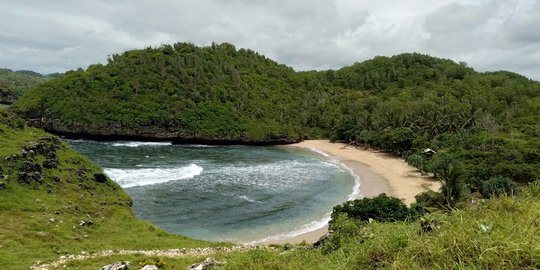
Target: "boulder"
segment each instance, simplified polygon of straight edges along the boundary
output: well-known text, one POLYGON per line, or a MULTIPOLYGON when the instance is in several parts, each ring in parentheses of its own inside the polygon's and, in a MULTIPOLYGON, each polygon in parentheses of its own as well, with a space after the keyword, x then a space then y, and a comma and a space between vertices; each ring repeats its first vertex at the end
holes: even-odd
POLYGON ((321 237, 313 244, 313 248, 318 249, 322 248, 322 247, 324 244, 329 238, 330 237, 330 233, 327 233, 321 237))
POLYGON ((222 265, 223 263, 216 260, 212 258, 207 258, 201 263, 199 263, 193 264, 187 267, 186 270, 204 270, 213 268, 215 266, 222 265))
POLYGON ((35 163, 28 161, 24 161, 20 170, 22 172, 28 172, 26 173, 33 172, 40 172, 42 171, 42 167, 39 163, 35 163))
POLYGON ((43 167, 47 169, 56 168, 57 168, 59 164, 58 159, 46 159, 43 163, 43 167))
POLYGON ((41 172, 19 172, 18 179, 19 182, 25 184, 30 184, 35 182, 39 183, 43 183, 44 178, 41 172))
POLYGON ((153 265, 145 265, 144 267, 139 270, 158 270, 159 268, 157 266, 153 265))
POLYGON ((129 268, 129 262, 125 261, 120 261, 122 262, 116 262, 112 264, 104 266, 99 270, 128 270, 129 268))
POLYGON ((102 173, 96 173, 98 174, 94 174, 94 180, 99 183, 103 183, 107 182, 107 176, 102 173))

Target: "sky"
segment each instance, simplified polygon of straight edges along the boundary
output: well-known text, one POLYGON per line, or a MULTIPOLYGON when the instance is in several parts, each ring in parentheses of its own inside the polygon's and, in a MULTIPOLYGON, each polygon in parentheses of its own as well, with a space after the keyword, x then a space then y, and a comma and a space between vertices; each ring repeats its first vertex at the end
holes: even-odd
POLYGON ((61 72, 98 63, 106 63, 107 56, 127 50, 180 42, 190 42, 200 46, 224 42, 232 43, 238 48, 249 48, 296 70, 335 69, 373 58, 378 55, 389 56, 406 52, 417 52, 464 62, 479 71, 509 70, 540 81, 540 0, 379 0, 375 1, 347 0, 111 0, 74 1, 62 0, 49 1, 35 0, 0 0, 0 66, 16 70, 24 69, 45 73, 61 72))

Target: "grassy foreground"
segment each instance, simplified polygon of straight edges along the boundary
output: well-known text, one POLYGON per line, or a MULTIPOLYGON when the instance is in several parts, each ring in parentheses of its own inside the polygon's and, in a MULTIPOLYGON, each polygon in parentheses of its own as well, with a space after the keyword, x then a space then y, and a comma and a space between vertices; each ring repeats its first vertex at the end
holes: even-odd
MULTIPOLYGON (((333 237, 319 249, 314 249, 309 245, 284 246, 273 250, 258 249, 246 252, 219 253, 212 256, 226 264, 215 269, 450 269, 540 269, 540 182, 535 182, 523 190, 519 196, 506 196, 485 200, 475 200, 462 209, 446 213, 434 213, 414 222, 391 222, 387 223, 375 222, 363 223, 344 216, 338 218, 335 224, 333 237)), ((145 261, 158 262, 162 269, 184 269, 193 262, 201 262, 203 258, 189 257, 173 258, 137 255, 115 256, 66 263, 67 269, 97 269, 108 262, 126 260, 138 265, 145 261)))
POLYGON ((340 218, 337 223, 334 241, 329 241, 319 250, 296 250, 279 252, 257 251, 244 254, 230 254, 223 259, 228 262, 223 269, 371 269, 375 268, 396 269, 540 269, 540 182, 535 182, 518 197, 504 197, 482 201, 477 201, 464 209, 445 213, 434 214, 419 221, 410 223, 382 223, 374 222, 363 224, 348 218, 340 218))
POLYGON ((130 210, 131 200, 118 185, 103 175, 100 168, 51 135, 39 130, 25 126, 24 121, 11 115, 0 109, 0 269, 27 269, 36 261, 52 261, 65 254, 76 254, 82 251, 89 252, 107 249, 158 249, 210 246, 220 244, 194 240, 179 236, 173 236, 147 222, 137 220, 130 210))

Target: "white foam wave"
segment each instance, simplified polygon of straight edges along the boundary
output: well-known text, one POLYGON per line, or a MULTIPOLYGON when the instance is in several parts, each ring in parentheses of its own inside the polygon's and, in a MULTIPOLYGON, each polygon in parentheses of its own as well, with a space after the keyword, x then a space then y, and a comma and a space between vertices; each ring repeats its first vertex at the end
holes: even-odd
POLYGON ((131 169, 119 169, 105 168, 105 173, 122 187, 125 188, 140 186, 152 185, 185 179, 189 179, 201 174, 203 172, 203 168, 195 164, 191 164, 188 166, 177 168, 153 168, 131 169))
POLYGON ((309 147, 309 151, 310 150, 319 154, 325 157, 330 157, 332 156, 318 149, 313 147, 309 147))
POLYGON ((290 232, 274 235, 258 240, 246 243, 243 245, 255 245, 263 243, 272 242, 279 240, 286 240, 291 239, 297 236, 310 232, 320 229, 326 226, 331 219, 331 212, 327 212, 321 219, 310 222, 299 227, 295 229, 290 232))
POLYGON ((236 196, 239 198, 249 202, 256 203, 260 203, 262 202, 252 199, 245 195, 239 195, 241 196, 236 196))
POLYGON ((194 148, 209 148, 216 147, 215 145, 211 145, 197 144, 189 144, 191 145, 187 145, 194 148))
POLYGON ((131 141, 127 142, 116 142, 111 144, 112 146, 119 147, 130 147, 149 146, 165 146, 172 145, 172 142, 148 142, 134 141, 131 141))

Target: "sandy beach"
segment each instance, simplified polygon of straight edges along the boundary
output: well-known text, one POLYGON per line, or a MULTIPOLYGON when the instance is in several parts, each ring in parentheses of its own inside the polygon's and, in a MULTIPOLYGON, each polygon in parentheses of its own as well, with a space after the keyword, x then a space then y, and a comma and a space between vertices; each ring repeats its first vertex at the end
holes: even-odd
MULTIPOLYGON (((361 197, 371 197, 376 196, 382 193, 402 199, 405 204, 409 205, 415 201, 414 196, 428 189, 439 191, 441 183, 428 176, 423 175, 416 169, 407 164, 403 159, 392 155, 375 150, 358 148, 344 143, 332 143, 326 140, 308 140, 295 144, 289 145, 286 147, 295 147, 323 152, 329 155, 353 171, 360 179, 360 193, 361 197)), ((294 237, 267 242, 262 244, 274 244, 295 243, 303 241, 310 242, 315 242, 329 230, 325 227, 320 229, 303 234, 294 237)))

